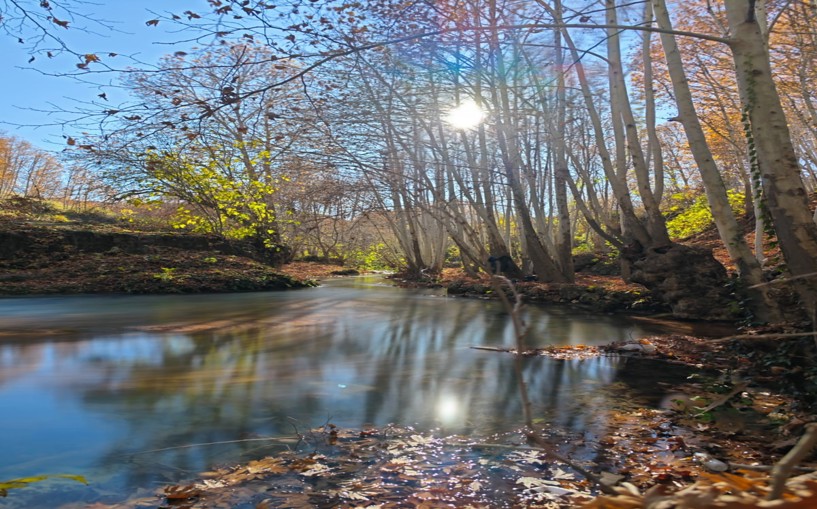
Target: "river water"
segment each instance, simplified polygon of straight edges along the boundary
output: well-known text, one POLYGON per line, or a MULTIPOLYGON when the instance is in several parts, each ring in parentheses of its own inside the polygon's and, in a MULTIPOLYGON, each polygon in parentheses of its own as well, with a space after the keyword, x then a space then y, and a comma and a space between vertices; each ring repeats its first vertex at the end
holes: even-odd
MULTIPOLYGON (((0 482, 35 475, 80 474, 91 482, 86 486, 62 479, 10 490, 0 507, 54 507, 73 502, 113 501, 137 490, 191 478, 213 466, 252 459, 279 451, 282 443, 246 439, 272 437, 286 438, 327 423, 354 428, 392 423, 441 432, 484 435, 519 428, 522 416, 511 355, 472 349, 476 346, 513 347, 511 322, 496 302, 449 298, 437 291, 395 289, 374 276, 327 281, 322 287, 288 292, 182 296, 86 296, 0 299, 0 482)), ((633 392, 632 397, 661 398, 654 384, 622 383, 625 359, 605 357, 581 361, 563 361, 540 357, 524 361, 535 417, 555 428, 575 431, 594 425, 595 409, 606 404, 601 388, 618 387, 633 392)), ((529 346, 599 344, 642 337, 651 332, 623 318, 572 313, 562 308, 526 307, 529 346)))

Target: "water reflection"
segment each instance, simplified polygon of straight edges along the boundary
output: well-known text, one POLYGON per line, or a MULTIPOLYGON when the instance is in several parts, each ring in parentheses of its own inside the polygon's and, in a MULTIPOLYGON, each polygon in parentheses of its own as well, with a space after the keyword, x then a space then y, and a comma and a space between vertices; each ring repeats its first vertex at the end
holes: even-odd
MULTIPOLYGON (((45 473, 80 473, 92 479, 92 488, 59 486, 59 495, 46 490, 44 506, 55 506, 69 494, 82 500, 114 499, 121 493, 189 477, 216 464, 256 457, 286 446, 280 441, 236 441, 261 437, 284 438, 327 422, 350 427, 396 423, 460 433, 488 433, 519 427, 522 414, 510 355, 473 350, 473 345, 512 346, 514 331, 496 303, 446 298, 429 291, 400 291, 369 277, 333 282, 321 288, 284 293, 202 296, 17 299, 0 300, 0 480, 45 473)), ((610 406, 608 387, 615 383, 621 360, 610 358, 571 362, 535 358, 525 361, 525 375, 534 405, 534 415, 567 432, 604 427, 596 410, 610 406)), ((530 307, 527 311, 532 346, 551 344, 597 344, 643 336, 647 331, 621 320, 530 307)), ((27 490, 17 490, 3 504, 34 505, 27 490)))

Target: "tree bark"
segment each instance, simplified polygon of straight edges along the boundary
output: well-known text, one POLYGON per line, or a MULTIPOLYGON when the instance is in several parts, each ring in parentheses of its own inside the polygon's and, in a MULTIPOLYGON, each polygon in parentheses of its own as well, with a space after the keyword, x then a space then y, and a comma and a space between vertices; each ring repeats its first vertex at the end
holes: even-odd
POLYGON ((792 276, 799 277, 796 288, 806 306, 814 306, 817 301, 817 277, 813 276, 817 267, 817 225, 812 218, 797 156, 794 150, 786 119, 772 74, 768 49, 753 9, 753 2, 746 0, 724 0, 731 36, 730 45, 736 69, 738 86, 742 102, 748 114, 761 175, 761 180, 772 220, 787 267, 792 276))
MULTIPOLYGON (((779 321, 782 315, 775 302, 768 294, 768 287, 762 284, 764 280, 761 267, 747 243, 728 202, 727 190, 711 152, 697 114, 679 50, 674 35, 662 31, 660 36, 664 50, 680 119, 683 126, 694 158, 699 169, 712 214, 720 236, 724 243, 730 256, 737 266, 739 272, 749 285, 752 299, 751 305, 754 315, 765 321, 779 321)), ((671 30, 672 26, 664 0, 654 0, 654 11, 659 27, 665 30, 671 30)))

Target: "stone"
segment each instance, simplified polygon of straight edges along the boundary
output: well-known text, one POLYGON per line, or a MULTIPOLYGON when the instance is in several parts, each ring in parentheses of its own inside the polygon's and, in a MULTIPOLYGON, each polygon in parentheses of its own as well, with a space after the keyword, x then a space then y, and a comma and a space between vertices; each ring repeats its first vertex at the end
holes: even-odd
POLYGON ((711 250, 695 246, 674 244, 662 248, 646 250, 632 260, 631 280, 648 288, 655 298, 669 306, 675 318, 718 321, 725 320, 734 320, 739 307, 727 286, 728 276, 725 268, 712 255, 711 250))

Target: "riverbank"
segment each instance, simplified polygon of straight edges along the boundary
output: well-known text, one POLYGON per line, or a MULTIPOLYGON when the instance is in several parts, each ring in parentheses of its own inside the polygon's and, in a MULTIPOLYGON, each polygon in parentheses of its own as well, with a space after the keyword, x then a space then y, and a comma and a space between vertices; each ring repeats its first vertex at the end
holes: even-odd
MULTIPOLYGON (((534 281, 517 281, 513 283, 516 290, 527 303, 564 305, 585 311, 602 313, 657 314, 669 312, 669 308, 656 301, 644 286, 637 284, 624 282, 620 276, 615 275, 588 272, 576 274, 575 283, 567 284, 542 283, 534 281)), ((496 298, 496 290, 489 275, 482 274, 478 277, 470 277, 459 269, 444 269, 439 276, 419 281, 405 278, 398 273, 391 278, 398 285, 404 287, 438 287, 445 288, 449 296, 488 299, 496 298)))
POLYGON ((0 224, 0 295, 109 294, 144 294, 219 293, 282 290, 315 286, 315 280, 349 272, 334 265, 294 263, 275 268, 252 257, 252 253, 241 252, 245 248, 212 236, 129 231, 121 228, 102 225, 19 223, 6 221, 0 224))

